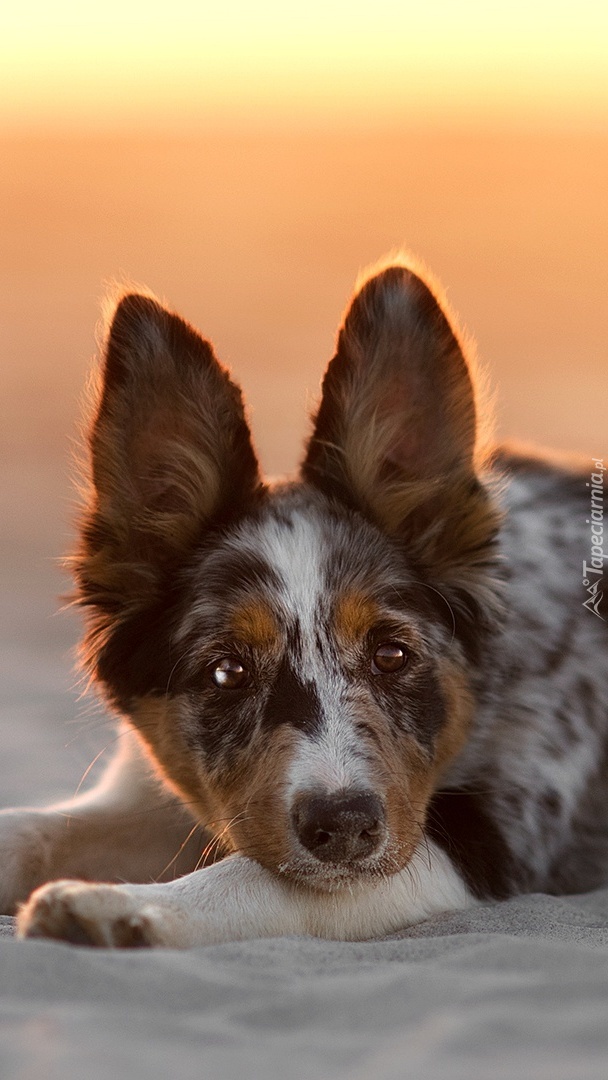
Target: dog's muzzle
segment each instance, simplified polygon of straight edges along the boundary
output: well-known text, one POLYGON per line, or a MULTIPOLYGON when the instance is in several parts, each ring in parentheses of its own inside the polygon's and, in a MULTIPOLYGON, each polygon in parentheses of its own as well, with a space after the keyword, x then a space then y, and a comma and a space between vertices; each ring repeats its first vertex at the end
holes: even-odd
POLYGON ((385 840, 387 828, 384 808, 380 799, 371 792, 343 792, 333 794, 303 793, 296 797, 291 815, 294 831, 301 845, 322 862, 336 864, 351 864, 362 860, 376 853, 385 840))

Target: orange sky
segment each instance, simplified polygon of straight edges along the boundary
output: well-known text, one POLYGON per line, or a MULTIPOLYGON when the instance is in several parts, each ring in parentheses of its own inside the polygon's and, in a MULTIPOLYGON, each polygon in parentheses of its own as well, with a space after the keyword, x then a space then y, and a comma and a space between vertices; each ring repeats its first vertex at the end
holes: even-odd
POLYGON ((186 126, 198 122, 298 122, 355 124, 435 119, 525 123, 602 128, 608 120, 608 5, 604 0, 554 1, 512 0, 506 5, 480 0, 373 0, 308 0, 291 4, 281 0, 228 0, 220 5, 202 0, 110 0, 93 5, 79 0, 25 0, 4 6, 0 19, 0 127, 186 126))

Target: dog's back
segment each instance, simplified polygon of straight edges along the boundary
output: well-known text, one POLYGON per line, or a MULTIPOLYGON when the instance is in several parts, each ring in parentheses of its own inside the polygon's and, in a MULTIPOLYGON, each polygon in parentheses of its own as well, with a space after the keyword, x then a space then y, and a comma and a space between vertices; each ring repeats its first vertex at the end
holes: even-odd
MULTIPOLYGON (((601 611, 602 563, 592 551, 602 534, 600 528, 590 531, 594 519, 602 523, 603 461, 590 458, 587 470, 565 468, 541 458, 505 451, 496 461, 504 482, 500 498, 506 511, 500 542, 504 565, 505 620, 502 629, 490 639, 481 661, 477 683, 478 706, 469 741, 446 779, 446 787, 472 792, 472 801, 483 806, 498 826, 499 835, 481 834, 479 843, 507 843, 502 862, 506 885, 512 874, 511 889, 563 892, 586 890, 608 879, 608 702, 608 626, 601 611)), ((467 822, 468 841, 475 844, 473 819, 467 822)), ((446 796, 446 811, 453 807, 459 796, 446 796)))

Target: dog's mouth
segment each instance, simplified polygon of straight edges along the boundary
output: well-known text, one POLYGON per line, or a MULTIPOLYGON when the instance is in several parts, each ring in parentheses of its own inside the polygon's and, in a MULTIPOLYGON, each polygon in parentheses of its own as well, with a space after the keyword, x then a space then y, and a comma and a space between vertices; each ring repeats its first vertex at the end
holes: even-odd
POLYGON ((295 883, 330 892, 362 882, 391 876, 403 868, 411 856, 411 845, 398 841, 391 835, 383 800, 374 793, 367 791, 343 791, 330 796, 316 793, 306 793, 294 800, 290 817, 290 843, 288 856, 277 863, 275 869, 281 876, 295 883))
POLYGON ((321 862, 303 854, 297 854, 278 865, 275 869, 279 876, 297 885, 325 892, 334 892, 343 889, 350 889, 358 883, 363 884, 387 878, 399 872, 407 863, 409 856, 404 856, 397 845, 387 845, 385 850, 379 855, 361 861, 336 863, 321 862))

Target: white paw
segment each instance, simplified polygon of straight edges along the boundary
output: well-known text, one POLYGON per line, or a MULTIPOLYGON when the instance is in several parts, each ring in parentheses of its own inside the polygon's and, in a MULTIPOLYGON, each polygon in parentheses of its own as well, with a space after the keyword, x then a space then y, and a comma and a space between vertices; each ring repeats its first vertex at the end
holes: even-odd
POLYGON ((162 912, 153 905, 134 897, 125 887, 118 885, 94 885, 76 881, 58 881, 43 886, 35 891, 18 913, 17 924, 18 936, 33 938, 45 937, 83 945, 131 948, 164 945, 162 912))

